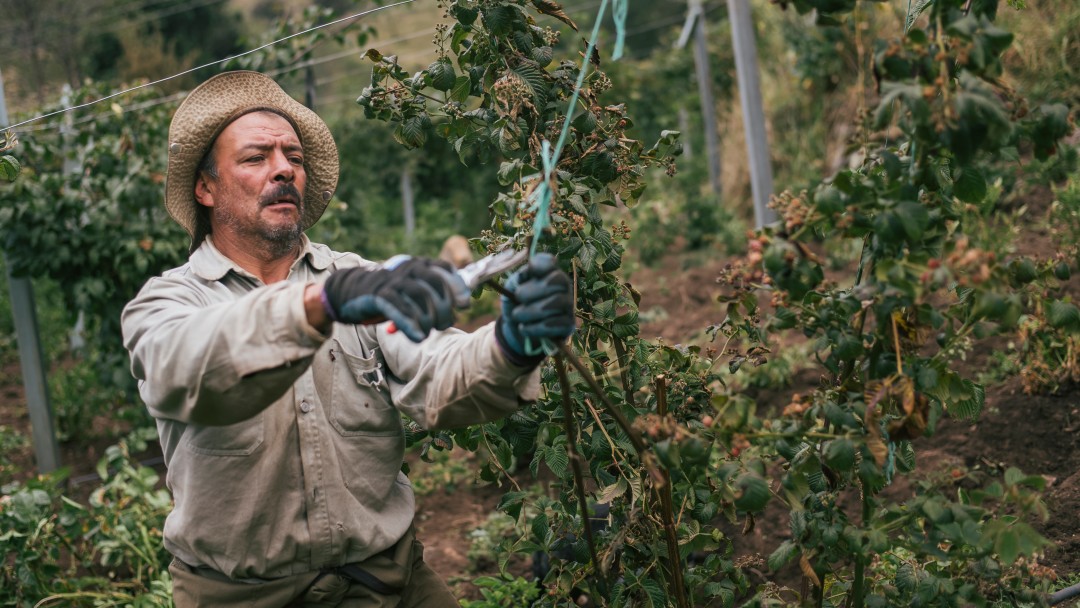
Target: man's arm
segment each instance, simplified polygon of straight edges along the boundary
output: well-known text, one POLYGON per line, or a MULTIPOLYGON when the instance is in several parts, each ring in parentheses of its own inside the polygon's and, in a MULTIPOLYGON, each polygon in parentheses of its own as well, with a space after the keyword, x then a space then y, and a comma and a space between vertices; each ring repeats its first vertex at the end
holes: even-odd
MULTIPOLYGON (((318 347, 326 340, 325 323, 309 323, 306 284, 282 282, 254 290, 235 299, 227 297, 218 302, 212 292, 181 276, 152 279, 122 313, 122 322, 125 344, 132 357, 132 372, 140 382, 140 393, 154 416, 207 425, 225 425, 251 418, 283 396, 307 369, 318 347)), ((313 320, 319 321, 317 310, 313 320)))

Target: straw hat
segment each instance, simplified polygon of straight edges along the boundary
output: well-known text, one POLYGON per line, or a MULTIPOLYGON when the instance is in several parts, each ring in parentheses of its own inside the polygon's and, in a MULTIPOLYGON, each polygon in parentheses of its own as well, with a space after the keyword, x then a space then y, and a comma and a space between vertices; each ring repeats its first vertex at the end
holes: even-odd
POLYGON ((206 234, 196 235, 198 204, 193 194, 198 166, 222 130, 234 120, 253 111, 268 110, 281 114, 293 124, 304 150, 304 166, 307 178, 301 223, 304 230, 312 226, 322 215, 337 185, 339 166, 337 147, 327 126, 319 116, 291 97, 270 77, 254 71, 234 71, 220 74, 208 79, 189 93, 174 114, 169 131, 168 164, 165 188, 166 196, 165 205, 171 216, 192 235, 197 244, 206 234))

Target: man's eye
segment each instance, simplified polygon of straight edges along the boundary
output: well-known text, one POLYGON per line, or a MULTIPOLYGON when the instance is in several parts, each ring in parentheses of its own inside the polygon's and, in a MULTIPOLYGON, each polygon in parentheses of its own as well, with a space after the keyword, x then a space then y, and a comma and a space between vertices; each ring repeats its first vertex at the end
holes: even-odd
POLYGON ((257 155, 247 158, 247 162, 259 162, 263 160, 265 158, 261 155, 257 155))
POLYGON ((291 157, 290 160, 293 164, 299 165, 303 165, 304 159, 301 157, 291 157))

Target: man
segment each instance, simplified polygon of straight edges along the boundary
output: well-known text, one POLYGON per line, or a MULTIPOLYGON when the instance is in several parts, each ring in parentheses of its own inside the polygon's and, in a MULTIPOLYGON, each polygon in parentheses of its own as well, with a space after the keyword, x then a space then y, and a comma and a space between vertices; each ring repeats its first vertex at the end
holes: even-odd
POLYGON ((142 396, 157 423, 175 504, 164 526, 164 544, 176 558, 171 565, 177 608, 246 606, 457 607, 447 586, 425 564, 413 531, 414 493, 400 469, 405 446, 399 411, 429 428, 460 426, 500 418, 537 396, 539 355, 530 355, 524 345, 537 339, 565 340, 575 329, 570 281, 550 256, 538 256, 508 281, 516 296, 504 299, 501 319, 468 335, 452 328, 454 301, 468 290, 447 264, 415 258, 386 268, 309 241, 302 232, 317 221, 331 198, 338 176, 338 152, 326 124, 267 77, 254 72, 230 72, 213 77, 191 92, 175 113, 170 128, 166 205, 172 217, 193 235, 189 263, 150 280, 122 314, 124 338, 142 396))

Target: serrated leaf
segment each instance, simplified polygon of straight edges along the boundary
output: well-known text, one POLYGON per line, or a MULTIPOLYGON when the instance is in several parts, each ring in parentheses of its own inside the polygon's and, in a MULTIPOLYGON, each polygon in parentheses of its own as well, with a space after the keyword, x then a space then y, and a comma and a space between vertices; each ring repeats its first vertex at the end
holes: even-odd
POLYGON ((533 5, 540 13, 552 16, 567 24, 577 32, 578 28, 571 18, 565 13, 559 4, 550 0, 532 0, 533 5))
POLYGON ((431 86, 437 90, 442 91, 448 91, 456 85, 458 79, 453 66, 448 58, 443 57, 430 64, 427 69, 431 82, 431 86))
POLYGON ((471 93, 472 86, 470 77, 466 75, 461 75, 456 78, 450 95, 452 100, 462 103, 466 101, 471 93))
POLYGON ((513 23, 520 14, 514 7, 503 5, 487 7, 482 8, 480 12, 486 28, 493 34, 499 36, 505 36, 510 34, 513 30, 513 23))
POLYGON ((395 130, 393 136, 397 142, 408 148, 417 148, 421 147, 426 143, 427 135, 423 120, 420 116, 415 116, 405 119, 395 130))
POLYGON ((512 491, 504 494, 496 508, 500 511, 504 512, 516 519, 519 515, 527 494, 526 492, 518 491, 512 491))
POLYGON ((21 164, 17 159, 9 155, 0 156, 0 181, 12 182, 15 181, 21 170, 21 164))
POLYGON ((548 89, 544 71, 537 66, 529 63, 523 63, 510 70, 515 74, 527 85, 532 93, 533 103, 538 111, 542 111, 547 103, 548 89))
POLYGON ((1080 330, 1080 310, 1076 305, 1058 300, 1050 301, 1047 311, 1047 320, 1052 327, 1075 331, 1080 330))
POLYGON ((895 579, 895 583, 897 587, 902 593, 909 594, 915 591, 918 584, 918 580, 914 569, 910 564, 904 563, 897 568, 895 579))
POLYGON ((643 483, 640 477, 634 477, 629 480, 629 485, 631 489, 631 505, 636 504, 642 495, 643 489, 643 483))
POLYGON ((548 449, 545 456, 545 462, 550 470, 558 477, 563 478, 567 471, 569 464, 569 458, 566 449, 564 445, 556 445, 548 449))
POLYGON ((792 540, 786 540, 779 545, 767 559, 767 564, 771 572, 775 572, 791 561, 799 550, 799 546, 792 540))
POLYGON ((623 495, 629 487, 625 478, 619 477, 615 483, 602 488, 596 493, 596 499, 598 503, 610 503, 616 498, 623 495))
MULTIPOLYGON (((667 599, 667 595, 664 589, 659 583, 652 579, 642 579, 641 584, 649 598, 653 608, 665 608, 668 606, 667 599)), ((678 559, 676 556, 671 559, 678 559)))
POLYGON ((538 540, 541 544, 545 544, 546 540, 550 534, 550 528, 548 518, 546 513, 541 512, 534 517, 530 525, 531 530, 534 538, 538 540))
POLYGON ((533 47, 529 52, 529 57, 541 67, 546 67, 551 64, 553 57, 553 47, 549 46, 541 46, 537 47, 533 47))
POLYGON ((987 186, 985 178, 981 171, 974 167, 966 167, 961 170, 960 174, 954 183, 953 194, 963 202, 977 204, 981 202, 985 199, 987 192, 987 186))
POLYGON ((964 399, 958 399, 951 401, 946 401, 947 412, 954 417, 966 419, 973 421, 978 418, 985 404, 985 388, 980 384, 967 380, 962 380, 965 391, 971 396, 964 399))
POLYGON ((1009 565, 1013 564, 1020 555, 1020 542, 1018 533, 1012 529, 1006 528, 999 533, 994 543, 994 548, 1004 564, 1009 565))
POLYGON ((905 32, 907 32, 918 18, 933 1, 934 0, 918 0, 912 5, 909 4, 910 7, 905 20, 905 32))

